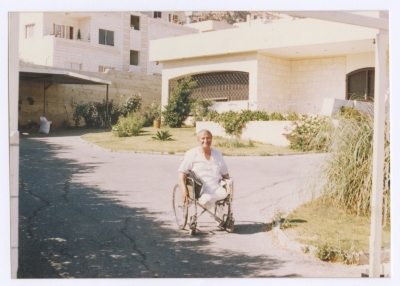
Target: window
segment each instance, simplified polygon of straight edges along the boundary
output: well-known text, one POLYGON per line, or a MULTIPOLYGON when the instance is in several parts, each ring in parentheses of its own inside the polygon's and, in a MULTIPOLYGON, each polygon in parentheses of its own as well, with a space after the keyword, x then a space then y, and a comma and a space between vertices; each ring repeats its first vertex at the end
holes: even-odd
POLYGON ((65 36, 65 27, 66 26, 62 25, 53 24, 53 32, 55 36, 55 37, 59 37, 64 38, 65 36))
POLYGON ((137 51, 131 50, 130 53, 130 65, 133 65, 138 66, 139 64, 139 52, 137 51))
POLYGON ((347 75, 346 94, 346 99, 352 99, 357 98, 357 101, 361 99, 366 100, 370 99, 374 97, 374 84, 375 68, 363 68, 365 69, 360 69, 352 72, 347 75))
POLYGON ((78 70, 82 70, 82 65, 81 63, 73 62, 65 62, 64 64, 64 68, 78 70))
POLYGON ((35 24, 29 24, 31 25, 26 25, 26 38, 30 38, 34 37, 34 30, 35 24))
POLYGON ((140 30, 140 17, 131 15, 131 22, 130 24, 131 28, 134 28, 134 30, 140 30))
POLYGON ((161 12, 157 11, 155 11, 154 14, 154 18, 161 18, 161 12))
POLYGON ((100 65, 99 67, 98 65, 98 72, 104 72, 108 69, 110 69, 114 70, 116 68, 108 66, 104 66, 100 65))
POLYGON ((73 39, 73 27, 63 25, 53 24, 53 34, 57 37, 69 39, 73 39))
POLYGON ((174 23, 178 22, 178 15, 171 14, 167 15, 169 16, 169 22, 176 22, 174 23))
POLYGON ((107 45, 112 46, 114 46, 114 33, 115 32, 106 30, 100 29, 99 30, 99 44, 107 45))

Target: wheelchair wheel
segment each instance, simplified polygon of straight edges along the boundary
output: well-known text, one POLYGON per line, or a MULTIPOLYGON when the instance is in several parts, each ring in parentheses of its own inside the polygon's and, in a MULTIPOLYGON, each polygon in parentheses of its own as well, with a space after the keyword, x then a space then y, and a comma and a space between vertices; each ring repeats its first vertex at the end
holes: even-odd
POLYGON ((225 228, 227 227, 226 222, 227 224, 227 219, 228 219, 230 214, 231 208, 230 204, 229 204, 224 200, 216 202, 215 215, 216 216, 223 221, 217 225, 221 226, 219 227, 225 228))
POLYGON ((188 216, 188 204, 183 204, 182 199, 182 188, 180 184, 176 184, 173 191, 173 196, 172 201, 174 214, 177 225, 180 230, 184 229, 186 225, 188 216))

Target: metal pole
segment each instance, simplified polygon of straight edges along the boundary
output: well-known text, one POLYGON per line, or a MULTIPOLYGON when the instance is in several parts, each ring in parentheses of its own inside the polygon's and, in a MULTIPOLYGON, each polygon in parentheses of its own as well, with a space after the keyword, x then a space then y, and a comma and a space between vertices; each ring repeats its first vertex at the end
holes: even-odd
POLYGON ((381 257, 380 259, 381 249, 382 221, 382 215, 384 171, 384 135, 385 113, 385 94, 387 85, 386 54, 388 46, 388 32, 380 30, 380 31, 376 38, 375 65, 375 87, 374 110, 374 125, 373 148, 373 169, 371 201, 371 229, 369 246, 370 248, 369 277, 380 277, 381 271, 381 257))
POLYGON ((44 94, 43 109, 43 117, 45 117, 45 102, 46 96, 45 98, 46 83, 46 79, 44 79, 44 89, 43 87, 44 94))
POLYGON ((109 86, 107 83, 106 88, 106 119, 108 122, 108 90, 109 86))

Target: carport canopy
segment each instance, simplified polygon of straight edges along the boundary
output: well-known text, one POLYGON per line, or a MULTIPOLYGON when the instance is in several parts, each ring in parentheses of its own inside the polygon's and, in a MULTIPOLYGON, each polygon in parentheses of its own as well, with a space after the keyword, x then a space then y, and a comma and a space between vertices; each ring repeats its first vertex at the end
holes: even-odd
POLYGON ((69 71, 65 70, 53 70, 45 68, 46 67, 40 68, 21 67, 19 71, 19 80, 38 81, 44 83, 43 90, 44 101, 43 108, 43 116, 45 116, 45 107, 46 99, 45 92, 47 88, 54 84, 71 84, 94 85, 106 85, 106 117, 108 114, 108 86, 113 82, 92 77, 69 71))

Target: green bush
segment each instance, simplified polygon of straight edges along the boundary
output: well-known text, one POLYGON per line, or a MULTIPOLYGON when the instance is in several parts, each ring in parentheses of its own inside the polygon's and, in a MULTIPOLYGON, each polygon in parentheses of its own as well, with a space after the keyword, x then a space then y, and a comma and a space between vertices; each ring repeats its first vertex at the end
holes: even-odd
POLYGON ((120 117, 116 125, 113 126, 112 130, 115 135, 119 137, 121 137, 138 136, 145 122, 145 120, 140 113, 134 112, 125 117, 123 116, 120 117))
POLYGON ((189 75, 179 81, 177 85, 171 93, 164 111, 162 113, 164 120, 164 124, 172 128, 181 127, 186 119, 190 114, 190 110, 191 100, 190 95, 193 89, 197 84, 189 75))
POLYGON ((133 112, 136 112, 140 110, 142 106, 142 99, 140 94, 137 94, 133 93, 130 97, 126 99, 125 103, 123 103, 120 107, 119 114, 125 117, 129 114, 133 112))
POLYGON ((215 118, 217 121, 215 122, 221 123, 221 124, 224 129, 226 134, 231 135, 233 135, 239 138, 241 136, 243 129, 248 121, 248 119, 244 117, 239 113, 234 111, 229 111, 227 112, 221 113, 219 117, 215 118))
POLYGON ((286 120, 290 121, 294 121, 299 120, 300 116, 295 112, 292 112, 288 114, 285 118, 286 120))
POLYGON ((331 135, 331 131, 333 128, 330 118, 318 115, 303 115, 296 121, 292 122, 291 126, 285 129, 288 133, 282 134, 287 138, 290 143, 289 147, 292 149, 302 151, 327 151, 330 141, 331 135))
POLYGON ((196 121, 201 121, 206 117, 209 112, 208 108, 212 106, 214 102, 211 100, 204 99, 200 98, 197 98, 191 105, 191 114, 194 118, 193 119, 193 123, 194 125, 196 121))
POLYGON ((287 119, 281 114, 276 112, 274 112, 269 115, 269 120, 272 121, 283 121, 287 119))
POLYGON ((218 121, 219 113, 215 110, 210 110, 206 116, 205 119, 205 121, 212 121, 216 122, 218 121))

